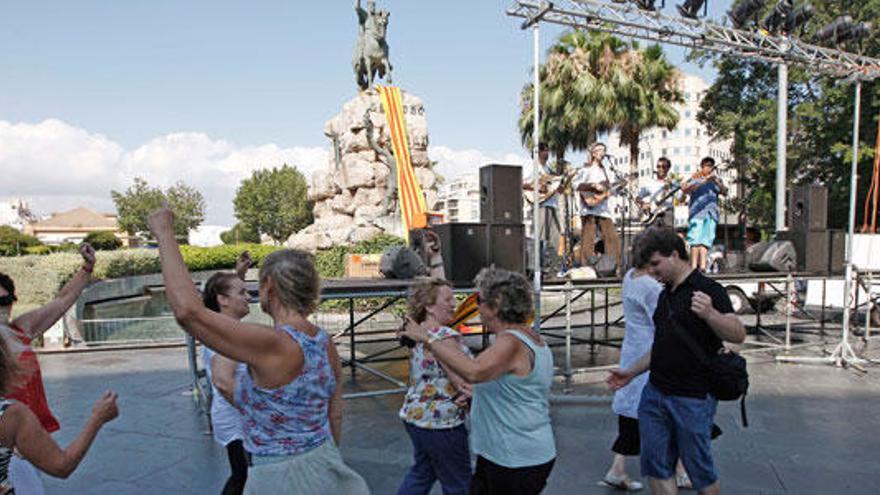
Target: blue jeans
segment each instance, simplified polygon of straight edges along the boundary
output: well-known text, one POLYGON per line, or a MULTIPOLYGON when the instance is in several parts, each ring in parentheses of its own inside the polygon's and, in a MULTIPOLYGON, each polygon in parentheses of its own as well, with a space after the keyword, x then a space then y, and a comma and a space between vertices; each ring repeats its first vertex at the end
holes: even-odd
POLYGON ((717 404, 716 400, 708 395, 704 398, 694 398, 664 394, 648 382, 643 390, 638 412, 642 475, 658 479, 668 479, 674 477, 677 458, 681 459, 695 489, 699 490, 713 484, 718 478, 711 452, 711 431, 717 404))
POLYGON ((427 495, 435 482, 439 479, 444 495, 468 494, 471 476, 470 454, 468 442, 468 433, 464 425, 449 429, 441 429, 435 430, 420 428, 404 422, 405 428, 411 439, 414 450, 414 464, 407 473, 398 491, 398 495, 427 495))

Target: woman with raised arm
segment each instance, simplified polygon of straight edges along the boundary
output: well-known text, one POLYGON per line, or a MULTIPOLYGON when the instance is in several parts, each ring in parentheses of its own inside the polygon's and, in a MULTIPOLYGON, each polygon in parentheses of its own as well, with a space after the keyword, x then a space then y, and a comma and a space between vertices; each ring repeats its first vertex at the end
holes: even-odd
POLYGON ((448 368, 473 385, 473 400, 471 408, 471 450, 478 457, 470 488, 471 495, 492 494, 537 494, 543 490, 555 460, 556 452, 549 412, 549 398, 553 372, 553 362, 550 348, 528 323, 533 314, 532 288, 523 275, 502 269, 486 268, 479 273, 475 281, 478 291, 478 302, 484 328, 495 335, 495 342, 474 359, 462 351, 453 339, 446 339, 432 331, 429 325, 409 319, 402 334, 420 343, 448 368))
POLYGON ((186 268, 174 235, 172 212, 166 206, 153 212, 147 220, 158 243, 167 297, 177 320, 185 331, 222 355, 247 365, 247 371, 238 375, 235 385, 234 403, 244 416, 244 444, 252 458, 245 493, 258 494, 294 493, 299 494, 370 493, 366 483, 359 475, 345 465, 338 450, 342 430, 341 364, 334 344, 327 334, 306 319, 317 307, 320 281, 311 256, 305 252, 287 249, 274 252, 263 260, 259 276, 260 308, 272 317, 274 326, 243 322, 205 308, 186 268))
POLYGON ((16 493, 27 494, 42 491, 42 486, 15 486, 15 482, 9 474, 10 461, 16 454, 46 474, 60 478, 67 478, 77 467, 86 454, 101 427, 118 416, 115 393, 107 392, 97 401, 85 426, 78 436, 63 450, 52 438, 38 418, 27 405, 8 399, 7 395, 22 372, 9 346, 7 338, 3 336, 0 340, 0 494, 16 493))

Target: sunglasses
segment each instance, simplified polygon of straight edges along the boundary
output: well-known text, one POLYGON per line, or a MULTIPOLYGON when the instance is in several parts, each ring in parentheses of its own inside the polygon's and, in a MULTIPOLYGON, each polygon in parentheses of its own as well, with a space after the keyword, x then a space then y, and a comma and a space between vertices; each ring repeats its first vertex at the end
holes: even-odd
POLYGON ((4 306, 8 306, 17 301, 17 299, 15 295, 11 294, 6 294, 8 295, 0 296, 0 307, 4 306))

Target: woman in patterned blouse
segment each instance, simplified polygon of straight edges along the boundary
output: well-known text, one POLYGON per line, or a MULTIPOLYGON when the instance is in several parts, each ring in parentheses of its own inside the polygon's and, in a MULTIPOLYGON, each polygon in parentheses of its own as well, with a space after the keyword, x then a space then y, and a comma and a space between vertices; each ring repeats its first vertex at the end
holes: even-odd
MULTIPOLYGON (((412 441, 414 452, 414 463, 407 473, 398 492, 399 495, 420 495, 429 493, 435 481, 439 480, 445 495, 468 493, 471 474, 467 431, 464 424, 467 416, 467 400, 470 396, 471 386, 459 376, 445 367, 421 344, 417 344, 411 349, 410 364, 410 384, 399 414, 412 441)), ((408 316, 411 320, 431 328, 435 339, 453 339, 464 354, 470 355, 470 351, 462 342, 459 333, 444 325, 452 319, 455 309, 455 301, 451 283, 439 278, 430 278, 417 283, 410 294, 408 316)))

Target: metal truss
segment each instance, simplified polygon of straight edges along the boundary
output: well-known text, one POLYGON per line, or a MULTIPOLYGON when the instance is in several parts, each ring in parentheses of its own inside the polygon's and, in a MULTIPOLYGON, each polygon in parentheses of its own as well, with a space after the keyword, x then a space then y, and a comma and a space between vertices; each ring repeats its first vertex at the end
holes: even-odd
POLYGON ((594 0, 557 0, 551 3, 531 0, 518 0, 506 11, 509 16, 526 18, 524 26, 537 20, 577 28, 597 30, 624 36, 677 45, 739 57, 781 63, 800 65, 809 70, 840 78, 855 78, 861 80, 872 80, 880 76, 880 59, 862 56, 840 50, 812 45, 791 37, 774 35, 759 31, 752 32, 719 25, 701 20, 666 16, 656 12, 643 11, 629 4, 602 2, 594 0))

